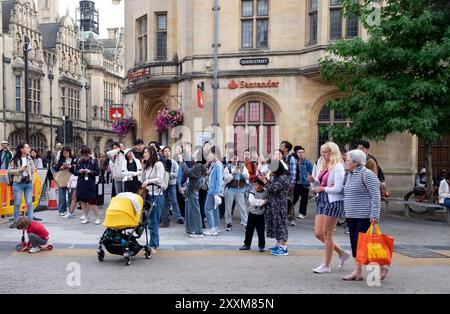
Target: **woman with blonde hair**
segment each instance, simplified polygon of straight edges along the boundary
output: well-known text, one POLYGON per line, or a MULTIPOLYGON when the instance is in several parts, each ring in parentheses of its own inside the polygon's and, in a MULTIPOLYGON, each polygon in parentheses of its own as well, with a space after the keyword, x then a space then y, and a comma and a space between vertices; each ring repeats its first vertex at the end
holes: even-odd
POLYGON ((339 268, 342 268, 345 262, 351 255, 342 249, 333 241, 333 233, 339 219, 342 215, 344 210, 344 197, 343 193, 345 172, 340 151, 338 145, 332 142, 327 142, 321 146, 321 164, 316 177, 309 176, 308 181, 312 183, 315 187, 317 205, 315 223, 315 237, 325 244, 325 260, 321 265, 313 269, 314 273, 322 274, 331 272, 330 265, 334 249, 339 255, 339 268))

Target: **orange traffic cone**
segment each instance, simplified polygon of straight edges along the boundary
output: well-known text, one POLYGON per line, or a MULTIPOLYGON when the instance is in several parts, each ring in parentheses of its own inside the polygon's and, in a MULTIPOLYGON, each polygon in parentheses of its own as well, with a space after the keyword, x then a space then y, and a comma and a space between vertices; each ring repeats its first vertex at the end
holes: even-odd
POLYGON ((55 187, 54 180, 51 180, 50 189, 48 193, 48 203, 47 208, 53 210, 58 209, 58 204, 57 204, 55 187))

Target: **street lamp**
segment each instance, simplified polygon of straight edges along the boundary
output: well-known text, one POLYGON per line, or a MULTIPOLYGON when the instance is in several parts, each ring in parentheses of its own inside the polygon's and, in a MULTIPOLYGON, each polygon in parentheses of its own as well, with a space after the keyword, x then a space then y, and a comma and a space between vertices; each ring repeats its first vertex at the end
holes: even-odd
POLYGON ((90 88, 88 82, 86 82, 84 88, 85 86, 86 96, 86 146, 90 145, 89 144, 89 112, 88 107, 89 109, 88 98, 88 92, 90 88))
POLYGON ((49 84, 50 82, 50 147, 52 150, 53 146, 53 92, 53 81, 54 77, 53 72, 53 68, 56 61, 56 56, 51 53, 46 53, 45 57, 46 55, 45 61, 47 65, 49 84))
POLYGON ((28 77, 29 73, 28 64, 28 52, 32 50, 32 47, 30 42, 30 38, 25 34, 24 38, 24 42, 23 49, 25 61, 25 70, 24 68, 25 74, 25 135, 26 143, 30 143, 29 132, 29 110, 30 112, 29 103, 29 81, 28 77))

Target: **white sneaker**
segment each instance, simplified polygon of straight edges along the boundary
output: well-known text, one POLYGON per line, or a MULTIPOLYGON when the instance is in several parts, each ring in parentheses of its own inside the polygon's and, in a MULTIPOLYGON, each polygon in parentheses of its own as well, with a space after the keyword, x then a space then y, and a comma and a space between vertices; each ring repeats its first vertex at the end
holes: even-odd
POLYGON ((97 225, 101 224, 101 223, 100 219, 96 219, 95 221, 95 225, 97 225))
POLYGON ((297 218, 301 219, 305 219, 307 217, 305 215, 299 214, 297 218))
POLYGON ((205 236, 202 234, 189 234, 189 238, 202 238, 205 236))
POLYGON ((29 253, 36 253, 40 251, 41 249, 38 247, 32 247, 29 251, 29 253))
POLYGON ((339 261, 338 268, 341 269, 342 269, 346 261, 350 258, 350 254, 348 252, 344 251, 342 255, 339 257, 339 261))
POLYGON ((73 214, 69 212, 70 213, 68 213, 64 216, 61 217, 64 219, 72 219, 76 217, 75 214, 73 214))
POLYGON ((59 213, 60 216, 64 216, 69 212, 66 211, 64 212, 59 213))
POLYGON ((219 234, 213 229, 210 230, 206 231, 203 233, 205 236, 216 236, 219 234))
POLYGON ((290 226, 296 226, 296 225, 295 221, 290 221, 290 226))
POLYGON ((322 263, 321 265, 314 269, 313 270, 314 273, 320 274, 329 273, 331 272, 331 268, 322 263))
POLYGON ((81 223, 81 224, 85 224, 89 223, 89 220, 88 219, 84 219, 81 223))
POLYGON ((85 220, 86 219, 85 215, 82 215, 80 218, 80 220, 85 220))

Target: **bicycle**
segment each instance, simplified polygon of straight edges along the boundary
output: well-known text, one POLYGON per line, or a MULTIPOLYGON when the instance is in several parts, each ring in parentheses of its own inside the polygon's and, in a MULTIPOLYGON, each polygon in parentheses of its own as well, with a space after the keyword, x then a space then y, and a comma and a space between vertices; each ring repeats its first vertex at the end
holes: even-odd
MULTIPOLYGON (((437 189, 433 185, 433 188, 428 190, 424 187, 418 186, 404 196, 404 201, 411 201, 419 203, 435 204, 439 205, 439 194, 437 189)), ((428 212, 428 208, 418 205, 412 204, 408 204, 409 211, 421 214, 428 212)))

